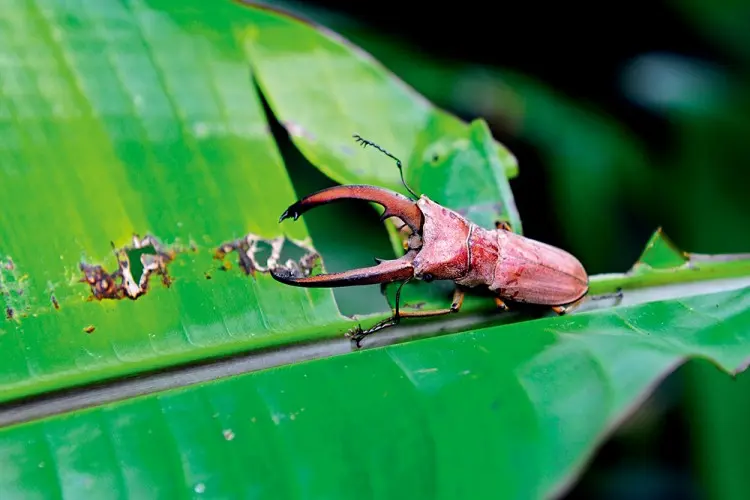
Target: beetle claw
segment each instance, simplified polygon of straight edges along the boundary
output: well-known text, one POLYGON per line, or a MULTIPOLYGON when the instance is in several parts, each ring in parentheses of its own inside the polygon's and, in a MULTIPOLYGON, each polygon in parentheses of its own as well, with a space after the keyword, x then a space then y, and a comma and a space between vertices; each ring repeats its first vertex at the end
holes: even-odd
POLYGON ((351 339, 355 344, 357 348, 361 348, 361 341, 367 336, 361 326, 362 325, 358 325, 348 331, 345 336, 351 339))
POLYGON ((279 223, 288 218, 291 216, 295 222, 298 218, 300 214, 295 209, 296 204, 291 206, 286 210, 282 214, 279 219, 279 223))

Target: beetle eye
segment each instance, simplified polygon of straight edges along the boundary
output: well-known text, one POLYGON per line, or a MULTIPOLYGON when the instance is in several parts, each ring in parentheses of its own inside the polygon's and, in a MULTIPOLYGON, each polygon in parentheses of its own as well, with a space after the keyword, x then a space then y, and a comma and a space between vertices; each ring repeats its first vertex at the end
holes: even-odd
POLYGON ((426 282, 431 282, 433 279, 433 275, 429 273, 427 273, 423 275, 422 279, 426 282))

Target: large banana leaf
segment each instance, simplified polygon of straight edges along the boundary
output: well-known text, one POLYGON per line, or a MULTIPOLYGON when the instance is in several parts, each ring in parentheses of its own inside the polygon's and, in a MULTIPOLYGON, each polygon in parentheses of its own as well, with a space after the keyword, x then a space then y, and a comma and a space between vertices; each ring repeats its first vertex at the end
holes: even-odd
MULTIPOLYGON (((414 152, 420 147, 438 148, 450 134, 465 136, 461 148, 482 159, 472 181, 484 187, 481 193, 430 190, 438 198, 475 216, 488 199, 507 200, 482 219, 486 225, 503 218, 521 228, 502 169, 515 166, 513 157, 496 145, 485 145, 482 122, 470 127, 435 108, 355 50, 307 25, 261 10, 248 10, 226 2, 207 14, 186 3, 110 3, 79 9, 67 4, 41 2, 12 10, 18 21, 5 26, 3 153, 0 188, 5 205, 0 252, 10 264, 3 272, 8 319, 0 343, 7 360, 0 369, 0 401, 112 377, 259 347, 341 334, 353 324, 337 312, 330 290, 302 290, 279 286, 265 273, 250 279, 221 271, 213 258, 216 248, 250 234, 268 240, 283 236, 302 241, 308 236, 302 223, 280 227, 276 219, 295 196, 270 133, 245 55, 248 46, 272 59, 281 41, 298 40, 291 47, 303 54, 313 46, 321 59, 305 65, 282 65, 287 59, 277 54, 276 72, 299 71, 293 81, 306 84, 316 73, 331 71, 330 60, 359 70, 352 75, 350 102, 332 102, 314 111, 316 87, 295 108, 309 111, 296 121, 321 136, 331 123, 347 122, 349 128, 302 150, 328 151, 336 172, 356 171, 352 130, 375 137, 391 137, 393 124, 410 117, 404 127, 423 132, 421 139, 399 132, 397 148, 414 152), (174 257, 167 267, 173 286, 166 290, 152 274, 146 292, 135 299, 90 301, 91 287, 77 281, 87 276, 100 283, 95 268, 86 274, 79 269, 81 262, 112 274, 118 267, 110 245, 135 247, 132 235, 153 235, 174 257), (393 106, 394 115, 346 112, 357 100, 366 102, 371 88, 379 89, 379 102, 393 106), (54 34, 45 52, 34 52, 46 32, 54 34)), ((386 158, 369 151, 358 159, 372 162, 361 178, 400 190, 397 170, 386 158)), ((135 283, 144 275, 139 248, 126 250, 135 283)), ((330 96, 343 95, 324 85, 330 96)), ((129 298, 141 292, 131 285, 129 298)), ((272 70, 264 78, 274 83, 272 70)), ((261 67, 263 56, 252 58, 261 67)))
POLYGON ((750 351, 748 331, 750 288, 716 294, 587 313, 562 321, 552 318, 472 331, 282 367, 23 424, 0 431, 0 489, 5 497, 96 497, 171 498, 203 493, 212 497, 294 498, 458 498, 538 498, 563 489, 581 467, 600 439, 628 413, 666 373, 691 356, 709 357, 729 372, 742 368, 750 351))
MULTIPOLYGON (((631 273, 593 278, 595 293, 624 289, 624 305, 612 310, 607 302, 570 317, 533 319, 525 313, 464 315, 440 326, 432 322, 394 330, 401 337, 461 329, 462 333, 330 357, 352 349, 340 336, 357 322, 340 314, 330 290, 304 290, 276 284, 264 271, 274 239, 285 236, 284 247, 313 248, 303 220, 279 226, 277 217, 296 197, 253 79, 302 154, 337 182, 369 182, 404 191, 394 164, 374 151, 358 151, 350 136, 354 132, 379 143, 404 159, 407 181, 416 189, 486 225, 503 218, 521 230, 506 176, 516 174, 515 159, 492 138, 482 120, 466 124, 435 108, 362 53, 333 34, 273 10, 223 3, 132 1, 73 4, 41 0, 3 10, 2 22, 0 192, 4 206, 0 228, 0 289, 7 313, 0 334, 4 362, 0 368, 0 498, 60 497, 307 496, 533 497, 550 495, 570 483, 605 434, 671 369, 691 356, 708 358, 729 372, 741 368, 750 353, 747 286, 748 259, 711 259, 678 253, 657 233, 631 273), (254 254, 261 268, 246 276, 233 250, 219 263, 215 250, 250 233, 265 250, 254 254), (197 367, 173 367, 244 352, 258 352, 197 367), (129 381, 126 376, 172 367, 172 371, 129 381), (119 267, 125 277, 122 286, 105 278, 119 267), (217 377, 282 365, 220 381, 217 377), (514 323, 480 329, 477 322, 514 323), (77 392, 49 393, 78 386, 77 392)), ((405 294, 412 307, 427 307, 447 298, 430 287, 415 286, 405 294)), ((466 313, 488 311, 492 302, 479 297, 466 302, 466 313)), ((338 251, 368 253, 364 241, 338 251)))

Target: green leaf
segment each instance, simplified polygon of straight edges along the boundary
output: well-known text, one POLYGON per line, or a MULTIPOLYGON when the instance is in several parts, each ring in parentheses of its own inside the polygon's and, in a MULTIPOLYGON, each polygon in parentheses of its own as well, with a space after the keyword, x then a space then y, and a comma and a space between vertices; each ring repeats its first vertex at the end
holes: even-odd
POLYGON ((170 391, 0 430, 0 489, 4 496, 42 494, 71 498, 111 496, 180 496, 201 493, 218 497, 296 498, 300 496, 335 498, 408 496, 412 498, 540 498, 562 490, 570 483, 605 434, 644 398, 656 382, 689 357, 707 357, 728 373, 743 368, 750 350, 750 288, 708 295, 580 314, 566 319, 550 318, 467 332, 271 369, 190 388, 170 391))
MULTIPOLYGON (((235 267, 226 273, 212 256, 219 245, 250 233, 269 240, 282 235, 277 219, 295 195, 267 126, 259 98, 253 88, 241 44, 232 30, 217 30, 209 37, 186 30, 198 13, 189 4, 173 3, 169 18, 140 3, 107 2, 81 10, 67 3, 42 2, 46 6, 20 5, 3 14, 14 20, 4 27, 2 55, 3 93, 0 97, 0 198, 5 203, 0 220, 0 257, 4 262, 0 291, 8 319, 0 321, 0 388, 0 402, 41 392, 298 339, 340 335, 352 324, 337 311, 331 290, 307 290, 281 286, 267 275, 245 276, 236 264, 236 252, 226 257, 235 267), (167 267, 173 285, 166 289, 153 274, 146 293, 134 299, 87 301, 91 293, 78 264, 101 265, 110 274, 118 268, 111 248, 132 245, 132 235, 152 234, 169 250, 178 251, 167 267)), ((203 22, 225 27, 242 8, 228 4, 212 12, 203 22)), ((303 221, 283 229, 295 241, 308 238, 303 221)), ((136 250, 131 266, 138 281, 136 250)))
POLYGON ((431 160, 423 162, 421 169, 409 177, 422 193, 432 196, 436 202, 453 209, 479 225, 488 228, 494 228, 496 221, 509 222, 515 232, 522 233, 522 225, 503 166, 505 150, 499 150, 486 122, 480 119, 472 122, 464 137, 455 139, 446 137, 433 144, 426 150, 425 156, 431 160))
MULTIPOLYGON (((515 159, 493 140, 483 119, 467 125, 431 106, 364 55, 331 34, 276 12, 232 5, 166 1, 103 3, 86 7, 43 1, 14 7, 3 25, 0 166, 0 198, 5 202, 0 235, 0 291, 8 318, 0 325, 0 402, 0 497, 193 496, 405 496, 546 496, 570 483, 605 434, 675 365, 691 356, 711 359, 728 371, 743 367, 749 351, 745 334, 748 312, 748 256, 709 257, 675 251, 659 235, 629 273, 591 277, 594 294, 624 289, 621 307, 593 300, 573 316, 534 318, 534 312, 495 313, 491 299, 477 295, 466 300, 465 313, 441 322, 413 322, 370 339, 373 344, 456 331, 461 333, 336 356, 352 349, 341 334, 356 322, 341 315, 330 290, 285 287, 260 270, 244 276, 237 250, 227 254, 228 270, 214 257, 217 250, 252 233, 246 248, 264 268, 311 244, 304 220, 280 227, 277 216, 297 197, 253 85, 253 77, 303 154, 336 182, 373 182, 401 190, 397 169, 374 150, 358 172, 346 124, 362 124, 361 135, 389 133, 406 153, 407 178, 418 190, 488 226, 503 217, 521 229, 506 177, 514 174, 515 159), (120 267, 129 297, 87 301, 93 287, 100 295, 117 287, 90 268, 91 284, 82 282, 81 262, 113 272, 120 267), (354 102, 368 90, 380 100, 365 110, 334 106, 354 102), (332 67, 341 71, 342 80, 314 80, 332 67), (158 281, 166 267, 169 287, 158 281), (138 282, 149 269, 148 288, 138 282), (273 249, 286 236, 280 257, 273 249), (84 385, 75 392, 49 392, 84 385)), ((441 296, 424 284, 406 290, 412 308, 427 308, 441 296)), ((367 252, 365 242, 338 250, 348 254, 367 252)))
MULTIPOLYGON (((37 33, 55 32, 54 48, 44 59, 28 61, 9 51, 3 67, 8 83, 2 96, 4 146, 1 151, 0 194, 7 204, 0 248, 5 264, 0 283, 7 320, 0 325, 0 345, 7 360, 0 369, 0 401, 277 344, 340 335, 354 324, 338 312, 331 290, 307 290, 281 286, 260 272, 249 278, 240 273, 236 251, 225 258, 234 265, 229 272, 213 257, 220 246, 252 234, 266 247, 284 232, 290 239, 284 249, 309 240, 303 222, 279 227, 277 217, 295 197, 248 73, 243 45, 260 20, 289 24, 289 17, 227 4, 204 17, 186 3, 179 8, 168 2, 153 2, 153 7, 140 4, 116 4, 78 11, 67 5, 53 4, 41 11, 30 6, 13 10, 24 30, 9 30, 10 46, 29 47, 37 33), (129 270, 129 295, 99 300, 125 265, 129 270), (53 95, 29 84, 42 71, 53 95), (155 265, 157 272, 143 273, 144 261, 155 265), (169 8, 167 17, 154 16, 158 8, 169 8), (98 33, 116 33, 102 41, 98 33)), ((504 171, 516 160, 492 139, 481 120, 467 126, 432 106, 379 68, 380 79, 361 84, 389 89, 402 109, 410 101, 426 124, 420 135, 422 147, 433 157, 436 148, 449 157, 428 172, 433 183, 458 162, 465 170, 476 160, 481 168, 466 191, 450 191, 451 184, 427 186, 431 195, 479 220, 488 200, 500 201, 482 221, 510 220, 521 230, 504 171)), ((290 27, 357 63, 369 75, 373 63, 332 37, 296 20, 290 27)), ((321 121, 311 131, 328 131, 327 122, 321 121)))
POLYGON ((247 10, 253 26, 247 29, 246 48, 255 70, 255 76, 269 105, 298 148, 312 163, 333 180, 343 184, 362 183, 382 186, 407 194, 393 160, 376 151, 361 152, 351 136, 357 134, 376 143, 403 160, 405 176, 417 193, 439 198, 442 203, 465 210, 484 224, 490 223, 494 228, 494 219, 509 220, 521 229, 515 205, 497 206, 498 196, 508 194, 507 178, 517 175, 517 160, 505 147, 490 138, 484 139, 486 124, 480 120, 468 127, 453 116, 435 107, 361 50, 326 29, 271 9, 254 8, 247 10))
POLYGON ((747 26, 747 20, 750 10, 746 2, 739 0, 721 0, 717 2, 710 2, 703 0, 689 0, 681 2, 670 2, 673 6, 674 10, 681 14, 690 25, 708 39, 733 56, 744 62, 750 61, 750 50, 747 46, 750 42, 747 26))
POLYGON ((652 237, 648 242, 641 256, 635 266, 646 266, 652 269, 668 269, 682 266, 689 260, 689 256, 675 247, 675 246, 664 234, 660 228, 654 233, 652 237))
MULTIPOLYGON (((622 218, 621 204, 624 193, 636 193, 629 211, 639 212, 646 218, 655 210, 644 200, 644 191, 657 184, 649 168, 646 148, 636 136, 606 114, 589 103, 575 100, 526 75, 504 69, 500 70, 472 64, 433 58, 405 44, 346 19, 330 19, 331 24, 372 52, 405 80, 418 88, 437 104, 462 110, 467 115, 483 115, 495 130, 512 139, 531 146, 539 154, 551 180, 550 185, 539 184, 539 196, 551 196, 561 236, 590 269, 605 271, 604 262, 619 258, 611 255, 611 248, 622 248, 621 265, 628 265, 631 258, 622 236, 622 225, 631 222, 622 218), (592 227, 597 227, 597 238, 590 237, 592 227)), ((323 13, 312 13, 318 18, 331 18, 323 13)), ((312 7, 300 3, 299 8, 311 11, 312 7)), ((661 199, 656 194, 645 199, 661 199)), ((460 180, 467 182, 465 174, 460 180)))

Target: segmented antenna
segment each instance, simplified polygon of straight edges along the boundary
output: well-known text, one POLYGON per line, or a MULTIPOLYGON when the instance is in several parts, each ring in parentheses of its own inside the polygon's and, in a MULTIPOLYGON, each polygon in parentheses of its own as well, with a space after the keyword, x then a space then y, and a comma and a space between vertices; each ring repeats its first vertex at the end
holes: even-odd
POLYGON ((403 173, 403 169, 401 161, 396 157, 383 148, 376 144, 370 141, 363 138, 357 134, 352 135, 358 143, 364 148, 370 145, 382 153, 396 161, 397 166, 399 170, 402 182, 405 187, 415 198, 420 198, 408 185, 405 181, 403 173))

